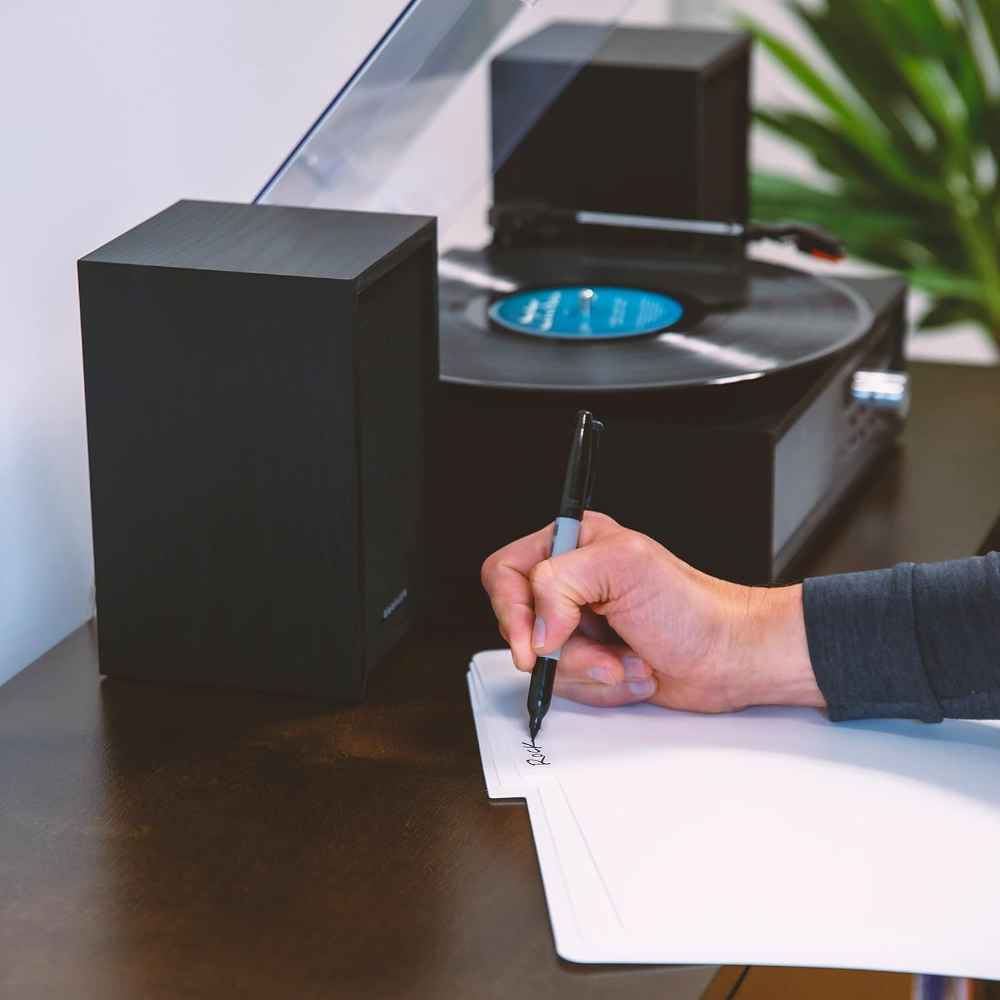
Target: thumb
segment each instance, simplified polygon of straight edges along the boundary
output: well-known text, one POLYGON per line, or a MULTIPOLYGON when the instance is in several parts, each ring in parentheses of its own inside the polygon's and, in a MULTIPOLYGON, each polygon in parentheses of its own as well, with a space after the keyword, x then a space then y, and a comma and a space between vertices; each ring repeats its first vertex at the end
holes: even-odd
POLYGON ((568 640, 580 623, 583 608, 601 601, 603 587, 600 566, 600 544, 595 544, 571 551, 540 562, 532 569, 530 576, 535 614, 532 642, 536 655, 548 655, 557 650, 568 640))

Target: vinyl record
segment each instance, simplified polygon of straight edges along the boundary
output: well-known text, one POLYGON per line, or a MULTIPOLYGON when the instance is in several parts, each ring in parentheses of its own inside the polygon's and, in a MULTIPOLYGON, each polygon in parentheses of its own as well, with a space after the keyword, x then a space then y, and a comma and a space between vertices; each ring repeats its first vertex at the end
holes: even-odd
POLYGON ((632 247, 625 249, 536 248, 501 251, 451 251, 441 261, 440 374, 444 382, 504 389, 578 392, 645 390, 722 384, 758 378, 816 361, 852 344, 871 329, 872 309, 855 291, 831 279, 743 258, 707 258, 672 256, 632 247))

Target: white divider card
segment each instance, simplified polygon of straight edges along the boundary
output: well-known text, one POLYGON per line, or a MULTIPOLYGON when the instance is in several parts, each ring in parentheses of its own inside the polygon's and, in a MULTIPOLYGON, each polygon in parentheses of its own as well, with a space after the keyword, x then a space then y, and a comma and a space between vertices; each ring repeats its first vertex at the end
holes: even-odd
MULTIPOLYGON (((581 963, 603 961, 598 950, 600 935, 620 935, 622 928, 599 872, 589 859, 586 842, 573 828, 572 814, 567 812, 564 798, 561 794, 546 804, 531 779, 545 781, 545 771, 529 771, 527 781, 518 782, 511 767, 506 770, 508 781, 504 783, 492 757, 492 745, 487 733, 486 717, 495 714, 483 700, 482 688, 474 671, 470 670, 468 682, 489 796, 495 799, 524 797, 527 803, 557 951, 560 956, 581 963)), ((532 768, 549 768, 547 763, 525 765, 532 768)), ((521 743, 529 743, 526 727, 521 743)), ((513 666, 508 656, 507 667, 513 672, 513 666)), ((525 754, 533 754, 534 750, 524 747, 525 754)))
POLYGON ((773 708, 716 716, 671 712, 650 706, 596 710, 555 699, 535 747, 528 744, 525 704, 527 681, 504 651, 476 655, 468 678, 491 795, 527 797, 559 954, 571 960, 589 962, 657 962, 812 965, 1000 978, 1000 728, 996 723, 957 721, 932 726, 905 720, 832 724, 818 711, 773 708))
MULTIPOLYGON (((551 825, 537 790, 526 788, 518 797, 524 796, 527 805, 557 952, 564 957, 589 954, 582 936, 581 914, 586 914, 586 910, 575 907, 570 895, 570 880, 560 860, 551 825)), ((479 700, 479 684, 471 670, 468 681, 477 735, 480 744, 488 792, 491 798, 504 798, 512 796, 503 790, 493 763, 483 721, 486 711, 479 700)))

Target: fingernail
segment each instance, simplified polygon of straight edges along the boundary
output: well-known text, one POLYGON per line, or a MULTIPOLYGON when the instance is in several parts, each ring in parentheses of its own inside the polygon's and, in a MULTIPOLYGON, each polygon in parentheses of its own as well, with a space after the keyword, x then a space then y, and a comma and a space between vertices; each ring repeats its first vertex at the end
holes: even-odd
POLYGON ((628 685, 630 691, 636 698, 646 698, 652 695, 656 689, 656 685, 653 679, 649 678, 643 680, 630 682, 628 685))
POLYGON ((587 676, 596 681, 606 684, 612 684, 616 683, 616 679, 613 675, 612 671, 605 667, 592 667, 587 670, 587 676))
POLYGON ((546 633, 546 626, 544 620, 540 617, 536 617, 533 628, 532 643, 535 648, 540 648, 544 646, 546 633))
POLYGON ((648 678, 650 674, 650 670, 643 660, 635 656, 623 656, 622 661, 626 680, 642 680, 648 678))

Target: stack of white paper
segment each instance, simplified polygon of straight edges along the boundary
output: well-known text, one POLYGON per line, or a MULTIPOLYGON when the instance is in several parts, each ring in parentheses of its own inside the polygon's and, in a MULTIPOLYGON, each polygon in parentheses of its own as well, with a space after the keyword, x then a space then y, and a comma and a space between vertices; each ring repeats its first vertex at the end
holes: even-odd
POLYGON ((861 968, 1000 978, 1000 728, 994 723, 955 721, 935 726, 903 721, 829 723, 821 712, 801 709, 755 709, 720 717, 685 714, 645 705, 615 710, 594 709, 555 699, 535 746, 529 742, 525 704, 528 676, 515 670, 507 650, 475 655, 468 680, 489 797, 526 799, 558 953, 571 961, 795 965, 861 968))

